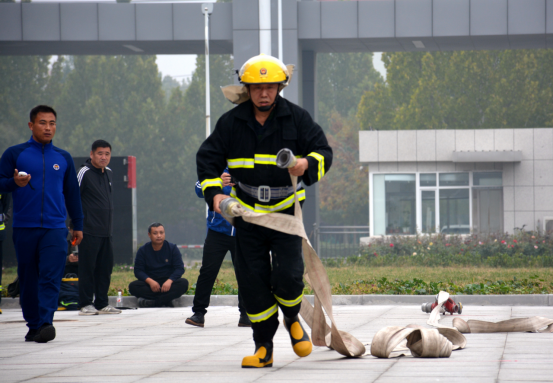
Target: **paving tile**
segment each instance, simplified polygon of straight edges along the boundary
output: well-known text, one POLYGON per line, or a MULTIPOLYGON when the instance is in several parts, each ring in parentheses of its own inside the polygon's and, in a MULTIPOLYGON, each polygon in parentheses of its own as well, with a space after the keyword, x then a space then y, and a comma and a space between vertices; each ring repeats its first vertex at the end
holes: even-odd
MULTIPOLYGON (((18 310, 6 309, 0 319, 0 382, 136 382, 178 382, 198 380, 202 383, 215 382, 334 382, 338 381, 389 382, 403 381, 428 383, 436 381, 461 382, 474 382, 517 381, 524 382, 544 380, 550 381, 553 369, 553 334, 510 333, 480 334, 466 334, 467 348, 453 352, 450 358, 430 359, 407 357, 391 359, 379 359, 369 355, 362 358, 347 358, 325 347, 315 347, 308 358, 299 358, 293 353, 287 333, 281 325, 274 339, 274 367, 260 370, 245 370, 240 367, 242 357, 252 353, 254 346, 251 336, 251 329, 238 328, 236 307, 210 307, 205 329, 185 325, 184 321, 190 314, 190 308, 137 310, 110 317, 80 317, 74 313, 57 313, 55 324, 58 337, 45 345, 22 341, 27 330, 18 310)), ((419 305, 385 306, 334 306, 333 312, 340 329, 349 332, 365 344, 370 343, 376 332, 387 326, 414 324, 425 325, 429 315, 421 312, 419 305)), ((465 306, 462 318, 495 321, 534 315, 553 318, 553 307, 491 306, 465 306)), ((445 325, 451 325, 453 317, 447 314, 440 322, 445 325)))

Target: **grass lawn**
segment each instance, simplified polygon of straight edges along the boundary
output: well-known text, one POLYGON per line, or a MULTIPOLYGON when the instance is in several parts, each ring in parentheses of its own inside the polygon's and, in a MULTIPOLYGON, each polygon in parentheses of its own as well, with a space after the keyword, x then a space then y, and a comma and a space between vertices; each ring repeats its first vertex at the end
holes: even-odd
MULTIPOLYGON (((382 267, 349 266, 345 267, 328 267, 327 271, 332 287, 333 294, 434 294, 441 290, 445 290, 451 293, 466 294, 512 294, 553 293, 553 268, 492 268, 450 267, 446 268, 430 267, 382 267)), ((237 284, 233 269, 229 261, 225 261, 219 273, 214 295, 236 294, 237 284)), ((116 295, 116 291, 120 289, 124 291, 135 278, 132 270, 116 266, 112 275, 110 290, 110 295, 116 295)), ((4 295, 8 285, 16 278, 16 268, 7 268, 3 273, 4 295)), ((193 267, 187 269, 184 275, 190 282, 191 287, 196 283, 199 273, 199 268, 193 267)), ((311 294, 310 289, 306 287, 305 294, 311 294)), ((191 288, 188 294, 193 294, 195 289, 191 288)))

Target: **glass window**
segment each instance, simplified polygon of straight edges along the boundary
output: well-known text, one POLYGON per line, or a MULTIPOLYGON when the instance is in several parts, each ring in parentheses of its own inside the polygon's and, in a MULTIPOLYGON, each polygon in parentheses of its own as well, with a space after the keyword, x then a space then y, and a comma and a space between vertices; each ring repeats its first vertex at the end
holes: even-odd
POLYGON ((436 212, 435 191, 427 191, 421 190, 422 222, 422 233, 434 233, 436 228, 436 224, 435 220, 436 216, 436 212))
POLYGON ((392 174, 388 175, 373 175, 373 195, 374 235, 409 234, 416 234, 416 176, 413 174, 392 174))
MULTIPOLYGON (((439 189, 439 196, 440 232, 448 234, 466 234, 470 233, 469 188, 462 189, 439 189)), ((440 176, 440 185, 441 183, 441 174, 440 176)))
POLYGON ((469 186, 469 173, 439 173, 439 186, 469 186))
POLYGON ((432 173, 428 174, 420 174, 420 185, 421 187, 428 186, 436 186, 436 175, 435 173, 432 173))
POLYGON ((473 198, 472 206, 473 210, 473 228, 475 232, 482 233, 503 233, 503 188, 475 188, 472 190, 473 198))
POLYGON ((474 172, 473 175, 473 185, 478 186, 502 186, 502 172, 474 172))

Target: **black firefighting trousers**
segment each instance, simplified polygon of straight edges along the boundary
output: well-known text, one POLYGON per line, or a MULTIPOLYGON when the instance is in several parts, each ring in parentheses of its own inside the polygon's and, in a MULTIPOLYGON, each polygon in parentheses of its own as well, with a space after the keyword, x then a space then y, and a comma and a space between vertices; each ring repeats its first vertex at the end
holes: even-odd
POLYGON ((284 315, 290 318, 298 315, 300 311, 304 285, 303 280, 304 265, 302 257, 302 237, 287 234, 253 224, 246 223, 240 218, 235 219, 237 250, 235 261, 235 270, 240 293, 244 301, 247 313, 252 323, 253 335, 255 343, 272 341, 278 327, 278 307, 280 307, 284 315))

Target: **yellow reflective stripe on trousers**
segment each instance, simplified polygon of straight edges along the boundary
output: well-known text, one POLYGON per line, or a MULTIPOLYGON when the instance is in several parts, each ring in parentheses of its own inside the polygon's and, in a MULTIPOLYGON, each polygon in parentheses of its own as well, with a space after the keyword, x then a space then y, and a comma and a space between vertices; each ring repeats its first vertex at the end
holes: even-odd
POLYGON ((234 159, 227 159, 228 167, 229 169, 236 168, 254 168, 254 159, 252 158, 238 158, 234 159))
POLYGON ((260 322, 268 319, 278 311, 277 303, 272 306, 269 309, 257 314, 251 314, 247 313, 248 316, 251 322, 254 323, 260 322))
MULTIPOLYGON (((252 211, 258 213, 271 213, 281 211, 293 206, 294 202, 294 195, 289 196, 284 200, 274 205, 261 205, 256 203, 254 207, 245 203, 236 196, 236 191, 233 186, 230 196, 237 199, 240 204, 244 209, 252 211)), ((305 190, 297 191, 298 199, 300 201, 305 200, 305 190)))
POLYGON ((6 224, 2 223, 0 225, 0 230, 4 230, 5 229, 5 225, 6 224))
POLYGON ((223 186, 223 182, 221 178, 217 178, 213 179, 207 179, 201 182, 201 187, 203 192, 208 187, 215 187, 217 186, 221 188, 222 190, 223 186))
POLYGON ((325 173, 324 166, 324 157, 321 155, 315 152, 313 152, 307 155, 310 156, 318 160, 319 165, 318 168, 318 180, 321 180, 325 173))
POLYGON ((300 304, 303 298, 303 292, 299 297, 293 300, 285 300, 275 295, 274 296, 281 305, 288 307, 292 307, 297 305, 300 304))

